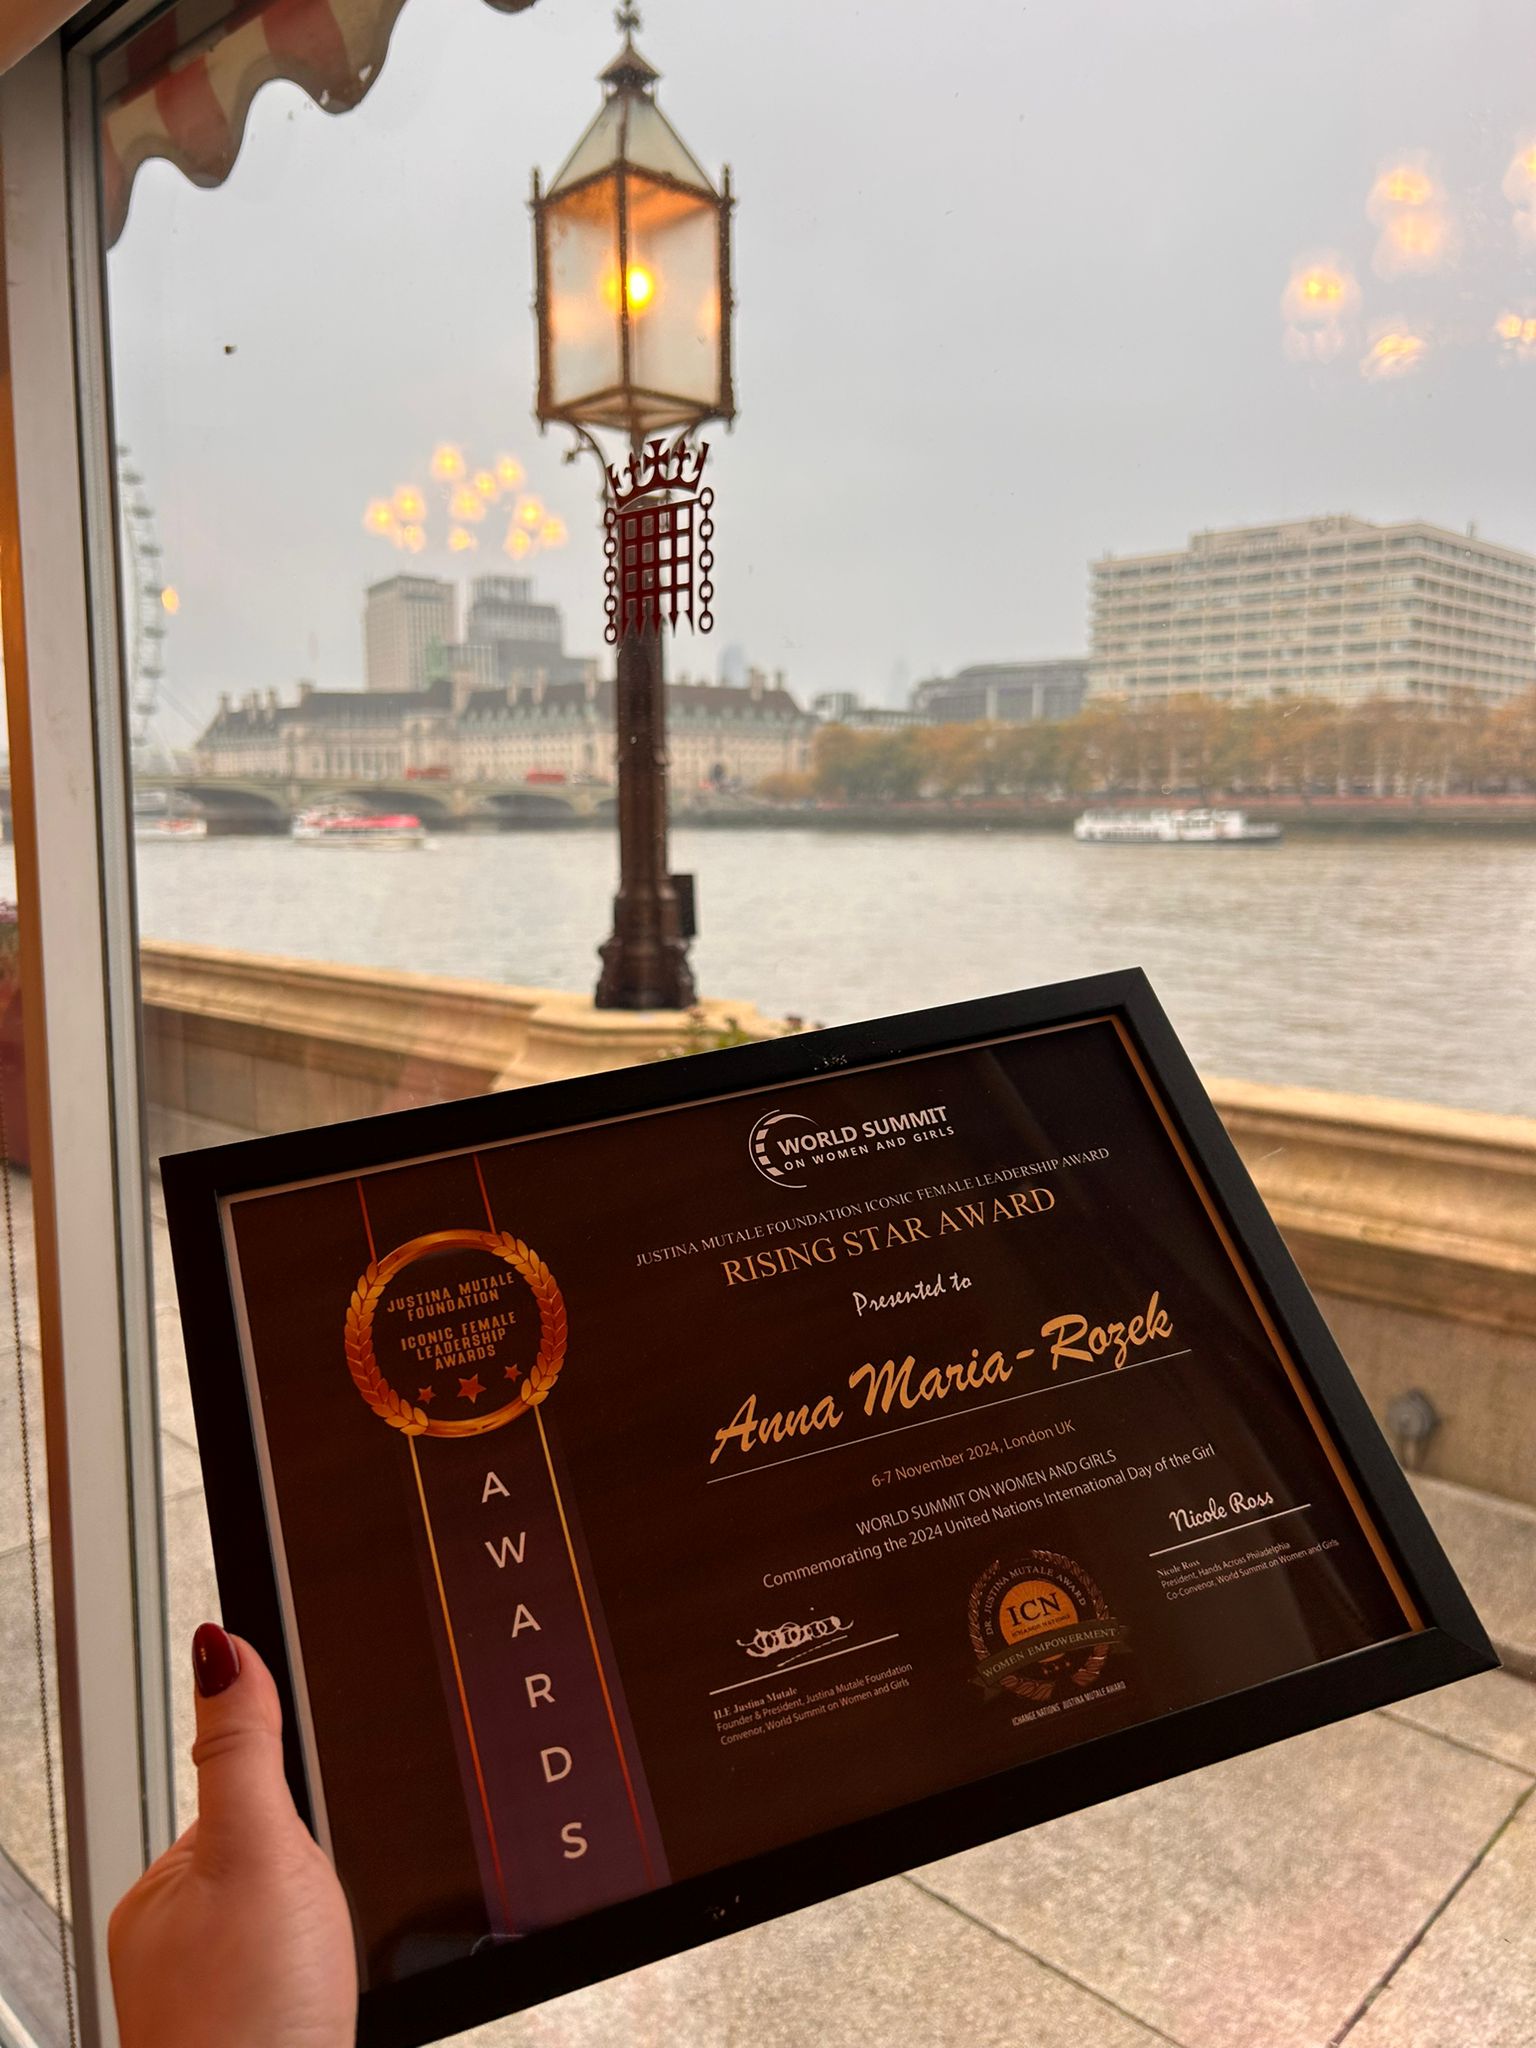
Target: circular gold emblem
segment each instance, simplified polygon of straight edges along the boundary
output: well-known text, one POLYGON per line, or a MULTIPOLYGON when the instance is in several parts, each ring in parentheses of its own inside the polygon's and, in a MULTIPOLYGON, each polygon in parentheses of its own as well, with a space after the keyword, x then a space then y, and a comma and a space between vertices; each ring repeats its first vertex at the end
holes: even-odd
POLYGON ((1095 1582, 1071 1558, 1041 1549, 994 1562, 972 1588, 968 1610, 970 1642, 977 1661, 977 1681, 989 1698, 1002 1688, 1035 1702, 1044 1703, 1065 1687, 1084 1692, 1098 1681, 1111 1649, 1124 1638, 1095 1582))
MULTIPOLYGON (((547 1265, 527 1244, 509 1233, 452 1230, 431 1233, 409 1241, 367 1267, 353 1292, 346 1315, 345 1350, 351 1379, 369 1408, 386 1423, 406 1435, 457 1437, 478 1435, 503 1426, 547 1398, 564 1363, 567 1335, 566 1311, 560 1289, 547 1265), (505 1367, 503 1377, 517 1389, 510 1400, 485 1412, 456 1417, 429 1416, 425 1405, 436 1393, 434 1386, 423 1387, 414 1403, 392 1387, 381 1370, 374 1346, 374 1319, 391 1283, 404 1268, 455 1250, 483 1253, 511 1268, 526 1284, 537 1307, 539 1330, 538 1354, 525 1373, 515 1366, 505 1367)), ((461 1398, 476 1400, 485 1392, 477 1371, 459 1382, 461 1398)), ((466 1307, 462 1298, 422 1312, 462 1315, 466 1307)))

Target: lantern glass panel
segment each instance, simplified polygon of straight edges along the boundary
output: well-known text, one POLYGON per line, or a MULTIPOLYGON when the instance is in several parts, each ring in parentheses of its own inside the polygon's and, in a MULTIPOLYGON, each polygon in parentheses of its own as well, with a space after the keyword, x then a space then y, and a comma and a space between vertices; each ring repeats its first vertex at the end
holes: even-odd
POLYGON ((714 409, 721 404, 720 265, 720 218, 718 206, 705 197, 684 193, 631 174, 627 180, 632 385, 642 394, 662 394, 681 403, 684 419, 692 408, 714 409))
POLYGON ((550 201, 544 209, 547 272, 549 401, 557 410, 572 407, 598 393, 611 391, 622 382, 620 330, 617 296, 617 181, 610 176, 550 201))

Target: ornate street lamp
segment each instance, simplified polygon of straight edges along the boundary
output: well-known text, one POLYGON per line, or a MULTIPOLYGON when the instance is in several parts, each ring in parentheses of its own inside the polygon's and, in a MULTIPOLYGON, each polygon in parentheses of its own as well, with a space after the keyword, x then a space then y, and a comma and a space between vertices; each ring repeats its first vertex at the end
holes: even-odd
MULTIPOLYGON (((603 463, 611 517, 619 491, 595 435, 606 429, 626 437, 635 478, 656 472, 661 437, 683 439, 710 419, 734 417, 730 345, 729 172, 717 188, 659 109, 653 92, 659 75, 633 45, 638 11, 626 4, 616 11, 625 46, 602 75, 604 104, 546 191, 533 179, 538 351, 537 419, 569 425, 603 463)), ((692 932, 692 879, 668 876, 665 708, 661 645, 662 607, 610 606, 610 637, 617 639, 618 804, 620 871, 612 934, 602 948, 597 1005, 615 1008, 687 1008, 696 998, 686 952, 692 932)))

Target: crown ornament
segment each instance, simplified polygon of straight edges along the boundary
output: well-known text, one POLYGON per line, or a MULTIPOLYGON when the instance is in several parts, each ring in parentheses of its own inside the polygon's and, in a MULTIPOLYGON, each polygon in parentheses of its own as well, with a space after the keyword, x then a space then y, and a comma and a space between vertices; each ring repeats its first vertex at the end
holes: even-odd
POLYGON ((706 441, 692 451, 681 436, 668 448, 660 437, 649 440, 638 457, 632 456, 621 472, 612 465, 606 465, 613 508, 620 513, 636 499, 661 490, 692 490, 697 486, 707 459, 709 445, 706 441))

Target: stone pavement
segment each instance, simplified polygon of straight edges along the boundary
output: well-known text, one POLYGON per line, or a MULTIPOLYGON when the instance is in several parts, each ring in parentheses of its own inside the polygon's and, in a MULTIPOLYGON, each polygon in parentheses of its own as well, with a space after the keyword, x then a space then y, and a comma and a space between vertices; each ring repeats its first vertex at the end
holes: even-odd
MULTIPOLYGON (((462 2048, 880 2048, 890 2042, 971 2048, 1527 2048, 1536 2034, 1536 1685, 1503 1671, 1282 1744, 925 1868, 460 2037, 462 2048)), ((43 1893, 50 1890, 14 1411, 14 1372, 0 1384, 0 1844, 43 1893)), ((178 1642, 216 1608, 191 1416, 157 1191, 156 1242, 172 1626, 178 1642)), ((1536 1562, 1536 1515, 1490 1520, 1479 1496, 1432 1481, 1420 1489, 1477 1601, 1524 1643, 1536 1562)), ((23 1302, 25 1354, 35 1392, 35 1337, 23 1302)), ((190 1792, 186 1724, 180 1730, 183 1810, 190 1792)))

